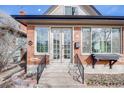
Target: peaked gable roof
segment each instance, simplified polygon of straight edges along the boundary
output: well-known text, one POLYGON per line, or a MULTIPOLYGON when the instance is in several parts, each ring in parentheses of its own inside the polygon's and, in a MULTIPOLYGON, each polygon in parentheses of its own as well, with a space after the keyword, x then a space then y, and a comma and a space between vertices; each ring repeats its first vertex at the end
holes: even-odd
MULTIPOLYGON (((91 13, 97 15, 103 15, 92 5, 79 5, 80 8, 84 8, 85 9, 91 13)), ((48 15, 60 5, 53 5, 49 7, 46 12, 45 11, 43 15, 48 15)))

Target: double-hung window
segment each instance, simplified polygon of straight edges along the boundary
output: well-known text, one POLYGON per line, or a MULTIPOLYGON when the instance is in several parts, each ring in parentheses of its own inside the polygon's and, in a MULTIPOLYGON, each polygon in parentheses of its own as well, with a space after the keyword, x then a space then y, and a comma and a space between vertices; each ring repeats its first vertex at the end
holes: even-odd
POLYGON ((37 48, 36 46, 37 50, 36 48, 37 53, 48 53, 48 35, 49 29, 46 27, 36 27, 36 36, 37 40, 36 38, 37 42, 36 40, 37 48))
POLYGON ((121 41, 120 37, 121 39, 120 34, 120 28, 116 28, 110 27, 112 28, 108 27, 109 28, 105 27, 99 27, 85 28, 86 27, 82 28, 82 40, 83 40, 82 44, 83 48, 82 46, 82 52, 85 53, 120 53, 121 48, 120 43, 121 45, 120 39, 121 41))

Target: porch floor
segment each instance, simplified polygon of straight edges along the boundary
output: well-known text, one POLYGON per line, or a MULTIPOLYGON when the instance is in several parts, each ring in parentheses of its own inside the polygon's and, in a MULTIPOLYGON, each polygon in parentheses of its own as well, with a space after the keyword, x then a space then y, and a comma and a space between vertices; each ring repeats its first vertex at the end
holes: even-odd
POLYGON ((42 88, 80 88, 85 86, 79 82, 75 81, 71 75, 70 76, 68 72, 69 70, 68 63, 52 63, 46 66, 48 67, 45 68, 39 81, 39 85, 38 83, 37 87, 42 88))

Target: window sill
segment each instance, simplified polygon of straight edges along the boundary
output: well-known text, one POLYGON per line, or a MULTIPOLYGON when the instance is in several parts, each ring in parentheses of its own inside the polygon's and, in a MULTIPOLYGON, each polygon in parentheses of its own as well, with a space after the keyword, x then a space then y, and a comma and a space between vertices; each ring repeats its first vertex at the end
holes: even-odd
POLYGON ((82 53, 82 55, 91 55, 91 53, 82 53))
POLYGON ((114 54, 123 55, 120 53, 82 53, 82 55, 86 55, 97 54, 114 54))
POLYGON ((40 53, 36 52, 36 53, 33 54, 35 55, 51 55, 48 53, 40 53))

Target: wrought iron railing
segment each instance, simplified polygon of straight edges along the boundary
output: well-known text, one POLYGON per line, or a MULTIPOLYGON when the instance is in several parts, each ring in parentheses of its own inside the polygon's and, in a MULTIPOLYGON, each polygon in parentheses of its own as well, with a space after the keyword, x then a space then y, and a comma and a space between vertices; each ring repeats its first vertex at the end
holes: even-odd
POLYGON ((22 63, 22 64, 25 70, 25 73, 27 73, 27 50, 22 57, 21 60, 21 61, 24 60, 26 62, 22 63))
POLYGON ((79 77, 77 78, 81 77, 81 83, 84 84, 84 67, 82 63, 81 62, 80 58, 79 57, 77 53, 75 56, 75 62, 77 65, 79 72, 79 77))
POLYGON ((23 55, 21 59, 21 61, 24 60, 26 61, 27 59, 27 50, 23 55))
POLYGON ((42 58, 39 64, 38 63, 37 72, 37 85, 39 82, 39 80, 45 67, 46 67, 46 55, 43 57, 42 58))
POLYGON ((27 50, 22 56, 18 62, 18 57, 20 56, 13 57, 14 61, 14 63, 19 63, 20 67, 24 68, 26 74, 27 72, 27 50), (22 61, 23 61, 23 62, 22 63, 22 61))

